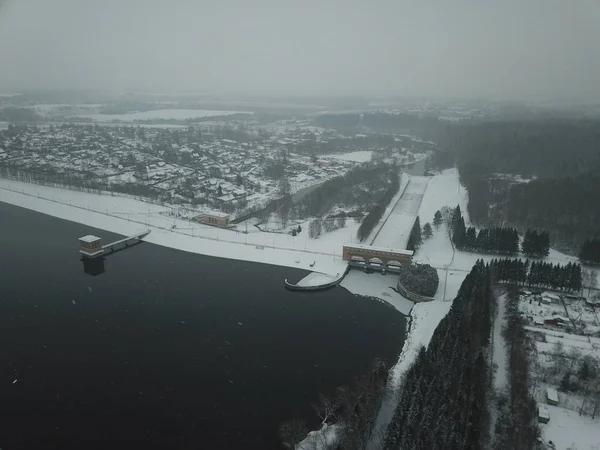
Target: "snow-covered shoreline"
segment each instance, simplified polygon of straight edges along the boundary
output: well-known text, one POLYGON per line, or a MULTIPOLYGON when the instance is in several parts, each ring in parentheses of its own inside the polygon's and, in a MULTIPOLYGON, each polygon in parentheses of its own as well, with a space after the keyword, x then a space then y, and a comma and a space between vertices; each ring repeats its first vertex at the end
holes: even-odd
MULTIPOLYGON (((129 217, 144 214, 139 211, 128 213, 129 202, 143 203, 135 200, 119 197, 111 198, 122 207, 123 211, 100 212, 97 207, 95 211, 93 203, 103 196, 76 191, 71 191, 0 179, 0 201, 66 220, 123 235, 131 235, 143 228, 150 228, 153 232, 145 238, 147 242, 183 251, 211 256, 269 264, 320 272, 331 275, 341 274, 347 265, 341 258, 341 251, 337 256, 325 253, 321 253, 291 248, 279 248, 266 244, 260 245, 227 239, 227 231, 215 229, 206 226, 208 235, 197 235, 189 232, 189 222, 183 220, 158 217, 149 218, 144 221, 129 217), (177 228, 170 228, 172 223, 177 228)), ((165 209, 152 204, 142 204, 147 211, 157 213, 159 209, 165 209)), ((73 236, 74 244, 79 236, 73 236)), ((237 237, 237 233, 230 233, 237 237)))
MULTIPOLYGON (((209 256, 275 265, 311 271, 304 283, 310 284, 310 280, 335 280, 347 269, 347 263, 342 260, 341 248, 344 242, 351 241, 346 233, 354 231, 354 223, 348 225, 348 229, 341 229, 308 242, 286 235, 274 235, 270 233, 260 233, 244 234, 203 225, 164 215, 171 210, 167 207, 141 201, 129 196, 112 195, 108 193, 101 195, 9 180, 0 178, 0 201, 66 220, 125 236, 134 234, 143 229, 153 230, 144 240, 150 243, 183 251, 209 256)), ((351 271, 340 285, 353 294, 376 298, 389 304, 403 314, 408 315, 413 304, 391 289, 395 283, 390 277, 377 274, 367 275, 360 271, 351 271)), ((75 247, 79 236, 72 236, 75 247)))
MULTIPOLYGON (((290 236, 265 233, 245 234, 204 226, 168 216, 169 208, 119 196, 99 195, 0 179, 0 201, 122 235, 131 235, 146 227, 152 230, 145 240, 151 243, 184 251, 211 256, 270 264, 301 269, 336 277, 347 268, 341 257, 341 245, 348 240, 348 233, 355 232, 350 227, 327 234, 316 240, 291 240, 290 236)), ((444 267, 435 301, 415 305, 393 290, 395 278, 378 274, 366 274, 360 271, 351 271, 340 285, 355 294, 378 298, 410 317, 410 325, 399 359, 390 372, 390 383, 377 422, 378 428, 389 423, 393 413, 397 391, 403 375, 413 362, 421 347, 427 346, 435 329, 450 308, 454 297, 468 270, 464 270, 466 259, 472 264, 477 256, 470 255, 454 259, 444 230, 439 230, 418 252, 416 260, 444 267)), ((457 185, 457 172, 451 170, 433 178, 427 187, 418 212, 425 222, 442 206, 464 205, 466 199, 464 189, 447 189, 457 185)), ((388 207, 387 217, 399 199, 395 198, 388 207)), ((74 247, 79 236, 73 236, 74 247)), ((311 279, 317 280, 320 275, 313 275, 311 279)))

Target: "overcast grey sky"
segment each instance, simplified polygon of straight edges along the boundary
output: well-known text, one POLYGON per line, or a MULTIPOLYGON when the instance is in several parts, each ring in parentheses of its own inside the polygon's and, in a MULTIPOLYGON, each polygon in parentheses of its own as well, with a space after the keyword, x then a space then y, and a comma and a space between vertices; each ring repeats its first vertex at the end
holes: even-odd
POLYGON ((457 97, 492 96, 600 96, 600 0, 209 0, 10 0, 0 12, 0 91, 34 88, 105 88, 119 90, 142 89, 194 89, 233 94, 338 95, 457 97))

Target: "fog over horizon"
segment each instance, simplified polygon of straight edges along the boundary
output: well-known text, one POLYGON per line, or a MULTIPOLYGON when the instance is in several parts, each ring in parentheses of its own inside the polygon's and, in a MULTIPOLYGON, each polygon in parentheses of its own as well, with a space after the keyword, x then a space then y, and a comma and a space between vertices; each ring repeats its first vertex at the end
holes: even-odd
POLYGON ((446 98, 542 98, 599 99, 600 59, 600 2, 593 0, 564 1, 554 0, 516 0, 492 1, 458 0, 450 2, 383 0, 375 2, 331 0, 327 1, 227 0, 218 1, 190 0, 0 0, 0 92, 34 89, 88 89, 178 91, 193 90, 218 94, 296 96, 416 96, 446 98))

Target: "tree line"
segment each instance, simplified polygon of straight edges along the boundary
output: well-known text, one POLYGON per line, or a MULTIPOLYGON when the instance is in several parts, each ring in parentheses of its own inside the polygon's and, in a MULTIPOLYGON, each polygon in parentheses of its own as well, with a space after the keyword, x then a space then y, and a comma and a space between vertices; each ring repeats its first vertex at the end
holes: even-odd
POLYGON ((122 193, 147 198, 156 201, 168 200, 165 196, 153 188, 149 186, 132 183, 126 183, 119 185, 107 183, 100 180, 91 174, 87 177, 60 173, 48 170, 44 171, 36 171, 4 165, 0 165, 0 177, 2 177, 24 182, 88 192, 99 194, 103 191, 109 191, 122 193))
POLYGON ((336 218, 328 218, 324 219, 320 218, 316 218, 309 223, 309 237, 315 239, 319 237, 323 232, 331 232, 346 226, 346 216, 341 216, 336 218))
POLYGON ((484 449, 489 442, 489 385, 492 374, 488 356, 494 299, 492 292, 491 268, 482 261, 478 261, 463 282, 449 312, 437 327, 427 348, 422 348, 415 362, 404 376, 397 405, 386 434, 383 448, 408 450, 417 449, 484 449))
POLYGON ((519 248, 527 257, 546 257, 549 253, 550 243, 549 232, 534 230, 527 229, 522 243, 520 248, 519 241, 519 235, 517 229, 512 227, 501 227, 481 228, 479 231, 473 226, 467 228, 459 206, 457 206, 454 211, 451 224, 452 235, 451 239, 455 247, 460 250, 509 255, 514 255, 519 253, 519 248))
POLYGON ((506 325, 502 332, 506 344, 508 356, 508 370, 509 389, 508 394, 501 393, 497 402, 498 412, 494 433, 494 450, 517 449, 535 449, 539 431, 537 425, 537 405, 531 394, 532 375, 530 369, 530 358, 534 350, 532 343, 526 334, 524 319, 520 316, 518 307, 519 297, 516 287, 509 287, 506 299, 506 325))
POLYGON ((593 239, 586 239, 582 245, 579 254, 579 258, 582 263, 593 265, 597 265, 600 264, 600 239, 595 238, 593 239))
POLYGON ((551 232, 555 245, 566 250, 576 251, 585 239, 599 234, 600 211, 595 202, 600 196, 600 158, 597 150, 600 145, 600 121, 583 119, 544 119, 545 120, 509 121, 453 126, 449 132, 448 146, 456 157, 461 180, 469 192, 469 216, 474 223, 484 227, 503 222, 519 228, 539 229, 544 228, 551 232), (528 182, 510 182, 499 195, 493 179, 495 173, 518 175, 531 179, 538 177, 528 182))
POLYGON ((512 255, 518 253, 519 249, 519 237, 516 228, 504 227, 482 228, 478 233, 475 227, 471 227, 467 228, 459 206, 457 206, 453 214, 451 227, 452 233, 452 241, 455 247, 460 250, 475 251, 485 253, 492 253, 512 255))
POLYGON ((494 260, 490 263, 494 269, 494 274, 497 281, 501 282, 516 283, 545 288, 557 289, 574 292, 579 291, 582 287, 582 273, 580 264, 570 263, 563 265, 550 263, 542 261, 533 261, 517 259, 502 259, 500 260, 494 260))
POLYGON ((549 233, 546 231, 531 230, 527 229, 521 247, 524 254, 529 257, 544 257, 549 255, 550 241, 549 233))
POLYGON ((391 172, 391 183, 389 187, 378 203, 370 209, 369 213, 365 217, 362 222, 357 231, 357 237, 361 242, 368 237, 375 226, 383 216, 386 208, 397 193, 398 193, 400 185, 397 173, 391 172))

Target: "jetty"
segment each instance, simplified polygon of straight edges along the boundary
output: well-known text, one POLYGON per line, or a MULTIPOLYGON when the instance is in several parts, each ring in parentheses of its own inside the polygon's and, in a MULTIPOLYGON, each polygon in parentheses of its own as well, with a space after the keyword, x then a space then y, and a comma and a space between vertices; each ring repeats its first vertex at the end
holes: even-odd
POLYGON ((125 238, 103 245, 101 243, 101 238, 94 235, 87 235, 79 238, 80 247, 79 252, 84 258, 89 259, 100 258, 124 249, 140 243, 144 237, 148 235, 152 230, 148 229, 125 238))

